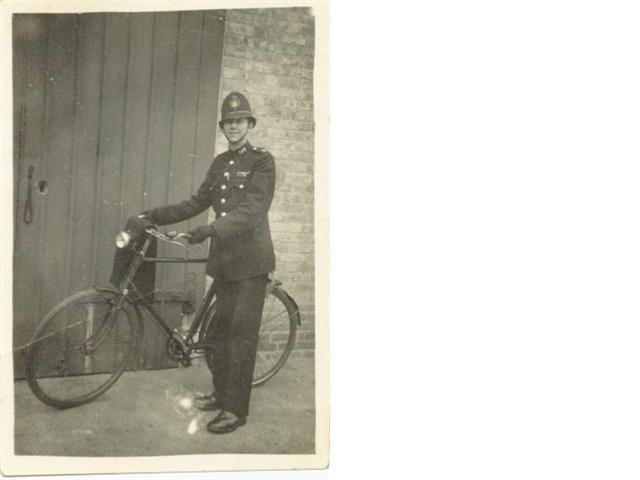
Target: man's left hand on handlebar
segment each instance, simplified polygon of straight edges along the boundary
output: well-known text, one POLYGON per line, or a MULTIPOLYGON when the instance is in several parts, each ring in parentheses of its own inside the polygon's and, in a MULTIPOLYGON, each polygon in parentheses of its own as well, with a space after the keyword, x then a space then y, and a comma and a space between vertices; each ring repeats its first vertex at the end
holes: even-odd
POLYGON ((185 236, 190 244, 196 244, 200 243, 204 241, 208 238, 216 234, 213 229, 210 225, 202 225, 186 233, 185 236))
POLYGON ((146 217, 140 216, 131 216, 127 221, 125 229, 139 236, 146 228, 155 227, 154 223, 150 219, 146 217))
MULTIPOLYGON (((179 234, 174 233, 173 235, 168 235, 169 238, 186 238, 189 244, 198 244, 215 235, 215 232, 211 225, 202 225, 185 233, 179 234)), ((157 228, 154 222, 145 214, 142 214, 137 216, 133 216, 128 219, 125 229, 136 236, 141 235, 147 228, 157 228)))

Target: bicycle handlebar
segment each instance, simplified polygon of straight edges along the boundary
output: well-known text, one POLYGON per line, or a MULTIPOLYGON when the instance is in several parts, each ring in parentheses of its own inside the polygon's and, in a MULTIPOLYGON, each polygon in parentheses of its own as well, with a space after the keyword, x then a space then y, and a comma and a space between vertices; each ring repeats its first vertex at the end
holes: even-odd
POLYGON ((154 228, 148 228, 144 230, 148 234, 158 239, 174 244, 178 245, 182 247, 187 247, 183 243, 176 241, 184 238, 187 239, 191 237, 190 233, 179 232, 172 230, 168 232, 163 233, 154 228))
POLYGON ((165 233, 166 237, 173 240, 174 239, 187 238, 187 239, 191 237, 192 236, 188 233, 184 232, 178 232, 174 230, 165 233))

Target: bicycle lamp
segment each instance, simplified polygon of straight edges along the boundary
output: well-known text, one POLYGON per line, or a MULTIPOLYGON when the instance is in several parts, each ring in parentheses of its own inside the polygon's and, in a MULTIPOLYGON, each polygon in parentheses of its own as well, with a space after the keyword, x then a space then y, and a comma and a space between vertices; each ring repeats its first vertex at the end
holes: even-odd
POLYGON ((130 244, 131 238, 131 234, 127 231, 120 231, 116 236, 115 243, 117 247, 121 249, 126 247, 130 244))

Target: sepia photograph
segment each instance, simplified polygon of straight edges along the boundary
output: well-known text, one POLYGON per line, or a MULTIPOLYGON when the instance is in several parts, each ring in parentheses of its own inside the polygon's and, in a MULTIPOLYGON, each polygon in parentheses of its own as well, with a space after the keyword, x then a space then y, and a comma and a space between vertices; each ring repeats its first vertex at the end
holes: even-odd
POLYGON ((11 211, 13 230, 11 288, 10 356, 3 358, 3 393, 11 392, 3 413, 4 436, 3 473, 107 473, 147 471, 326 468, 328 460, 328 353, 325 334, 328 324, 326 225, 318 231, 318 221, 327 221, 327 139, 317 134, 327 128, 328 93, 315 77, 328 52, 325 42, 326 6, 303 3, 245 8, 241 1, 223 9, 212 3, 171 10, 130 2, 130 8, 63 11, 4 11, 11 25, 11 69, 2 73, 11 87, 12 139, 11 211), (52 466, 32 461, 42 457, 53 460, 52 466))

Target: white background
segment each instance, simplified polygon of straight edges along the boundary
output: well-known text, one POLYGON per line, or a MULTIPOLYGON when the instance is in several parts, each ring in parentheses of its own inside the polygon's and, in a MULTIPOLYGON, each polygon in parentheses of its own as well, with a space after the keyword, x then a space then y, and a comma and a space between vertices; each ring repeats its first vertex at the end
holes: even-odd
POLYGON ((630 1, 448 1, 434 2, 332 2, 331 203, 331 283, 332 403, 331 468, 322 472, 150 475, 138 478, 329 478, 538 479, 637 478, 640 474, 640 326, 640 5, 630 1))
POLYGON ((333 2, 332 167, 332 478, 536 479, 639 478, 640 469, 640 5, 635 1, 481 1, 395 2, 346 12, 344 2, 333 2))

